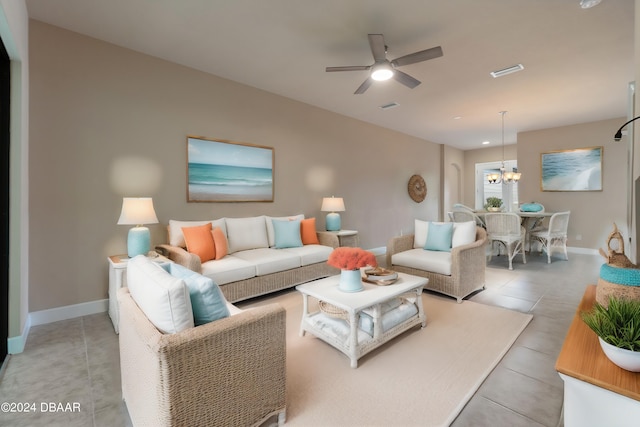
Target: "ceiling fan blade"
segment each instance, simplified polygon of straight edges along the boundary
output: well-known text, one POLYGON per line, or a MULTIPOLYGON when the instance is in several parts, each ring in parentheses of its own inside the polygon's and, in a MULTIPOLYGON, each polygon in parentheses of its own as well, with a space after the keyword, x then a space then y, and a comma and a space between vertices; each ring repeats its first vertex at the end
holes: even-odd
POLYGON ((410 54, 395 59, 390 63, 395 67, 399 67, 411 64, 428 60, 436 58, 443 56, 443 52, 441 46, 436 47, 432 48, 410 54))
POLYGON ((393 78, 400 83, 412 89, 422 83, 418 80, 403 72, 398 70, 394 70, 393 78))
POLYGON ((362 94, 372 85, 373 81, 374 80, 370 77, 362 83, 354 93, 355 94, 362 94))
POLYGON ((335 67, 326 67, 326 72, 347 71, 355 71, 368 70, 372 67, 370 66, 339 66, 335 67))
POLYGON ((373 56, 376 62, 386 61, 386 49, 384 39, 382 34, 368 34, 369 42, 373 56))

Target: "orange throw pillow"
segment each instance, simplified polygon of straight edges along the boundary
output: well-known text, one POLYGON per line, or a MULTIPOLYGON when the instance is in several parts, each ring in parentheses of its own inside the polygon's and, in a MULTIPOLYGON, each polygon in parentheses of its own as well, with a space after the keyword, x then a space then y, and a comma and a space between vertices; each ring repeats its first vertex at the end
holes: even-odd
POLYGON ((228 243, 226 237, 224 233, 220 227, 215 227, 211 232, 215 246, 215 259, 218 260, 224 257, 228 254, 228 243))
POLYGON ((319 242, 316 230, 316 222, 315 218, 305 219, 301 220, 301 237, 303 245, 314 244, 319 244, 319 242))
POLYGON ((183 227, 182 229, 188 252, 198 255, 203 263, 204 262, 215 259, 216 255, 216 251, 213 237, 211 232, 212 226, 211 222, 204 225, 191 227, 183 227))

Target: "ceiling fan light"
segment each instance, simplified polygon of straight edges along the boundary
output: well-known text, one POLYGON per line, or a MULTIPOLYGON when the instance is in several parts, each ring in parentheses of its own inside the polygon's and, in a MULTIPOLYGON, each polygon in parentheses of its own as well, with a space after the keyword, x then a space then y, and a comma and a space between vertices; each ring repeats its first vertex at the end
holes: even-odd
POLYGON ((393 71, 388 65, 384 64, 380 64, 374 66, 372 70, 371 77, 374 80, 378 81, 382 81, 390 79, 393 75, 393 71))

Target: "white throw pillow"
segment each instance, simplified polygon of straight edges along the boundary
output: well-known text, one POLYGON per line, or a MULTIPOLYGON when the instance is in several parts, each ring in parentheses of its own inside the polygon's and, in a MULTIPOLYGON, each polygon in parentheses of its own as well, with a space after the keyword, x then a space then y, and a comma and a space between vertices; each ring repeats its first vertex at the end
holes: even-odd
POLYGON ((272 220, 300 220, 300 221, 304 219, 304 214, 300 214, 296 215, 281 217, 275 217, 265 216, 269 246, 270 247, 275 247, 275 233, 273 225, 272 220))
POLYGON ((454 222, 453 227, 452 248, 459 246, 466 245, 475 242, 476 238, 476 225, 475 221, 469 221, 465 222, 454 222))
POLYGON ((260 215, 259 217, 239 218, 226 218, 227 236, 229 247, 229 253, 234 253, 238 251, 252 249, 269 247, 265 217, 260 215))
POLYGON ((220 227, 226 235, 226 227, 224 218, 215 220, 187 221, 169 220, 169 244, 173 246, 186 247, 184 236, 182 230, 183 227, 190 227, 203 225, 209 223, 213 224, 211 228, 220 227))
POLYGON ((414 226, 414 248, 419 248, 424 249, 427 239, 428 229, 428 221, 424 221, 416 219, 414 226))
POLYGON ((129 260, 127 267, 127 283, 131 296, 152 324, 163 333, 176 333, 194 326, 194 321, 189 291, 184 281, 171 275, 158 264, 143 255, 139 255, 129 260))

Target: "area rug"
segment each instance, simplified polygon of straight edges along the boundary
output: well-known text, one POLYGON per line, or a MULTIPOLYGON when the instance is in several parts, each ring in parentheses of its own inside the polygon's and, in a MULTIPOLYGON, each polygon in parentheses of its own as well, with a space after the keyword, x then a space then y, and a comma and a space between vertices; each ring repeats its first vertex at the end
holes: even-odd
POLYGON ((287 426, 404 426, 449 426, 531 320, 531 315, 468 301, 458 304, 455 300, 423 293, 423 301, 428 325, 423 329, 415 327, 361 358, 356 369, 351 369, 348 357, 309 333, 302 337, 298 334, 302 310, 302 296, 294 290, 244 306, 278 302, 287 310, 287 426))

